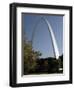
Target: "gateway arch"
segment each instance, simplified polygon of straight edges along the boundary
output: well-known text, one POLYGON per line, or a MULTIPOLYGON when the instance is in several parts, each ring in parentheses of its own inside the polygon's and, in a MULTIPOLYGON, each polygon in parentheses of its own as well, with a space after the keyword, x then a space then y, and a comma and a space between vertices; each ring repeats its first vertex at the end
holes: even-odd
POLYGON ((34 28, 32 35, 32 38, 31 41, 32 39, 31 43, 33 48, 33 43, 35 35, 36 28, 40 21, 43 20, 46 24, 48 28, 49 29, 47 29, 50 35, 52 43, 54 55, 57 60, 59 57, 59 52, 58 47, 54 33, 52 28, 49 22, 46 18, 42 17, 41 18, 40 20, 39 20, 34 28))

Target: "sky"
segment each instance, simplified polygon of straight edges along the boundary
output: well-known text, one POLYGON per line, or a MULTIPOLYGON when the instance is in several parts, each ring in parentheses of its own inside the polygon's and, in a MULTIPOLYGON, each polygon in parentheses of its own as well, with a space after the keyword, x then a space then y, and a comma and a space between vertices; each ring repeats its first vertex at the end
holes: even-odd
POLYGON ((40 53, 42 53, 41 57, 40 58, 54 57, 53 48, 50 34, 48 30, 47 24, 40 18, 43 17, 47 19, 49 21, 54 33, 56 40, 60 55, 64 54, 63 53, 63 16, 59 15, 52 15, 48 14, 50 15, 46 15, 32 14, 28 14, 22 13, 22 26, 23 34, 25 31, 25 36, 30 42, 32 39, 32 34, 35 26, 35 33, 33 41, 33 49, 36 51, 40 51, 40 53))

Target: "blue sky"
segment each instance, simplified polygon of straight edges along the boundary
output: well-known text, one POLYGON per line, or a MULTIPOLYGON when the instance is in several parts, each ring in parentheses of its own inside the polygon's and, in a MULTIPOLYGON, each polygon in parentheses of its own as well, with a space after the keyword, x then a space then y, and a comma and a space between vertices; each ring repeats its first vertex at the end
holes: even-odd
POLYGON ((36 24, 37 24, 38 20, 40 20, 40 21, 35 29, 36 29, 35 36, 33 42, 33 49, 36 51, 40 51, 42 54, 41 58, 42 57, 43 58, 50 57, 54 57, 53 49, 52 44, 51 37, 50 36, 50 32, 49 34, 48 29, 46 24, 41 18, 41 17, 45 17, 50 23, 54 33, 58 47, 60 55, 62 55, 63 51, 63 16, 57 15, 41 15, 37 14, 39 15, 35 14, 22 14, 22 26, 23 32, 25 32, 26 37, 30 42, 32 38, 32 33, 36 24))

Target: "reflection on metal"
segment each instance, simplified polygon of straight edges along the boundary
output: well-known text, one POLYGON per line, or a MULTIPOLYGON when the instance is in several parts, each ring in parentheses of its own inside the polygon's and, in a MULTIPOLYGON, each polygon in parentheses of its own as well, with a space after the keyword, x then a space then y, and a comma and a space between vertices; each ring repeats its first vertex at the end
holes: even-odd
POLYGON ((32 34, 32 45, 33 47, 33 42, 35 34, 36 28, 39 23, 41 19, 47 24, 48 30, 51 37, 53 48, 54 54, 56 59, 60 58, 59 57, 59 52, 58 48, 54 34, 53 30, 50 24, 46 18, 42 17, 41 18, 37 23, 32 34))

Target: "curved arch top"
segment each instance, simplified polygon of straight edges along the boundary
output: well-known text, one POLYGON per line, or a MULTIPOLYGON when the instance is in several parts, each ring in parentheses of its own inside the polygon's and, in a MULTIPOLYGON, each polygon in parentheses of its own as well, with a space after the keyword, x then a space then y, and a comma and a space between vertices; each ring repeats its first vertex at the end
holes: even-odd
MULTIPOLYGON (((50 34, 52 42, 54 53, 55 58, 58 59, 59 57, 59 52, 58 47, 54 33, 52 28, 49 22, 46 18, 42 17, 41 18, 37 23, 36 25, 37 27, 37 25, 41 19, 47 24, 48 30, 50 34)), ((35 35, 35 31, 36 31, 35 27, 32 34, 32 38, 31 41, 32 39, 31 43, 33 44, 33 40, 35 35)), ((32 44, 32 46, 33 46, 33 45, 32 44)))

